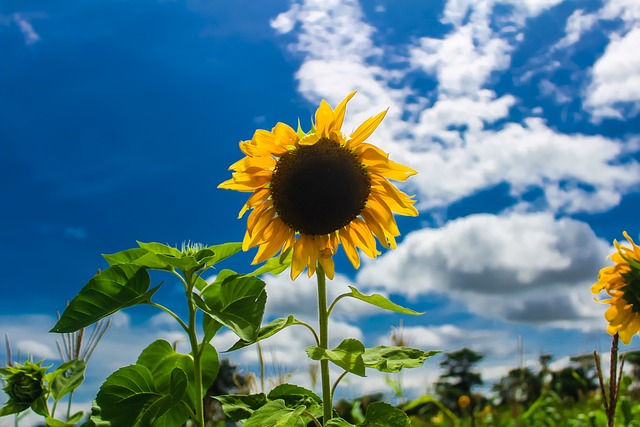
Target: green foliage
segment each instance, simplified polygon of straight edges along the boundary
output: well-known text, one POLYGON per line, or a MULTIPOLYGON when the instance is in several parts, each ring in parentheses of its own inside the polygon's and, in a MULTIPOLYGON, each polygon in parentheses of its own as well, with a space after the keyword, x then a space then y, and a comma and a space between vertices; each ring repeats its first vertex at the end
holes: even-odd
MULTIPOLYGON (((220 367, 217 351, 208 343, 224 325, 245 342, 255 342, 258 338, 267 297, 264 282, 253 275, 241 275, 229 270, 222 270, 213 283, 208 283, 200 277, 208 269, 241 250, 241 243, 228 243, 212 246, 186 244, 179 249, 163 244, 138 242, 139 247, 104 256, 110 266, 89 281, 69 304, 51 331, 61 333, 76 331, 120 310, 140 304, 154 305, 170 314, 187 333, 192 350, 190 354, 182 354, 175 351, 167 341, 159 340, 149 345, 140 355, 135 365, 124 367, 111 374, 101 387, 90 419, 85 425, 136 426, 178 426, 190 419, 200 427, 204 427, 203 394, 214 381, 220 367), (189 318, 185 322, 170 310, 152 301, 152 297, 162 284, 150 289, 149 269, 168 272, 178 277, 186 292, 189 318), (195 326, 199 310, 202 314, 203 340, 198 342, 195 326)), ((52 394, 57 400, 82 383, 84 369, 71 364, 62 366, 52 378, 52 394)), ((279 271, 291 261, 285 258, 276 261, 269 261, 259 272, 279 271)))
POLYGON ((363 360, 366 367, 376 369, 382 372, 393 373, 398 372, 404 368, 414 368, 422 366, 427 359, 441 352, 438 351, 431 351, 425 352, 421 350, 407 347, 389 346, 379 346, 372 348, 366 348, 363 356, 363 360))
POLYGON ((421 315, 425 312, 418 312, 401 306, 392 302, 385 297, 379 294, 365 295, 360 292, 353 286, 349 286, 351 292, 340 296, 337 298, 347 297, 351 297, 386 310, 404 314, 417 315, 421 315))
POLYGON ((314 360, 328 360, 345 370, 360 376, 365 376, 365 364, 362 356, 365 350, 364 346, 358 339, 344 339, 334 350, 325 349, 315 346, 311 346, 307 347, 306 351, 309 357, 314 360))
POLYGON ((84 380, 84 373, 86 368, 86 364, 84 360, 80 360, 74 359, 62 364, 52 373, 47 375, 47 379, 50 383, 51 395, 55 401, 58 401, 81 385, 84 380))
POLYGON ((198 305, 202 310, 217 322, 227 327, 239 336, 242 340, 254 342, 257 338, 267 299, 264 281, 255 277, 236 274, 225 277, 222 281, 217 280, 201 292, 205 305, 198 305))
POLYGON ((149 290, 150 279, 145 267, 129 264, 119 264, 108 268, 90 280, 87 284, 69 304, 61 317, 50 332, 63 333, 73 332, 90 325, 122 309, 140 304, 148 303, 153 295, 159 288, 159 286, 149 290))
MULTIPOLYGON (((135 364, 120 369, 108 377, 101 387, 96 399, 96 404, 100 409, 90 418, 95 425, 106 422, 113 427, 124 426, 145 426, 149 425, 170 427, 182 425, 193 413, 191 408, 195 408, 200 402, 203 390, 199 394, 193 386, 196 380, 193 354, 189 355, 176 352, 167 341, 157 340, 143 350, 135 364)), ((203 384, 211 384, 217 375, 219 367, 218 355, 214 347, 204 342, 198 350, 201 354, 203 384)))

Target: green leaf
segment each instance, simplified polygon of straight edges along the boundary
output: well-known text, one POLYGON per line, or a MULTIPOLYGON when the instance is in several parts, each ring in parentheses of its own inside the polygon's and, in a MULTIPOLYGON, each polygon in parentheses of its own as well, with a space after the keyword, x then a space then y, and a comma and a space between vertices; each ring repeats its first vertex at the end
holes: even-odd
MULTIPOLYGON (((153 378, 154 389, 166 395, 171 395, 174 391, 172 382, 178 379, 172 377, 176 369, 180 370, 185 374, 188 381, 194 384, 193 356, 174 351, 170 343, 161 339, 154 342, 144 349, 138 358, 136 365, 143 366, 147 368, 151 373, 153 378)), ((216 378, 219 368, 219 362, 217 352, 213 346, 207 344, 201 360, 203 392, 211 385, 216 378)), ((195 407, 195 390, 189 387, 184 394, 184 400, 191 407, 195 407)))
POLYGON ((215 283, 205 288, 202 294, 207 307, 200 307, 214 319, 230 329, 242 339, 248 341, 253 341, 257 338, 265 307, 267 296, 264 282, 256 277, 251 277, 234 275, 225 278, 221 283, 215 283))
POLYGON ((230 243, 218 244, 220 245, 209 246, 204 249, 196 254, 196 259, 202 259, 200 253, 206 250, 209 250, 213 252, 213 256, 207 260, 208 265, 213 265, 218 263, 223 260, 228 258, 234 255, 242 250, 242 242, 228 242, 230 243))
POLYGON ((182 257, 182 252, 174 247, 159 243, 155 242, 147 243, 137 241, 138 245, 149 253, 152 253, 158 255, 167 255, 176 258, 182 257))
POLYGON ((295 319, 293 315, 290 315, 286 318, 279 318, 272 321, 268 324, 263 327, 259 329, 258 335, 255 341, 246 341, 241 339, 236 342, 232 347, 227 350, 227 352, 236 350, 250 345, 258 341, 260 341, 270 337, 287 327, 296 324, 300 323, 295 319))
POLYGON ((278 399, 267 403, 252 414, 250 418, 243 423, 243 427, 296 427, 301 420, 302 412, 306 409, 303 405, 294 409, 286 407, 283 400, 278 399))
POLYGON ((158 290, 160 286, 149 290, 150 278, 145 268, 129 264, 119 264, 107 268, 89 281, 69 304, 56 324, 49 332, 64 333, 71 333, 87 326, 124 308, 149 302, 154 293, 158 290))
POLYGON ((33 402, 30 406, 31 409, 37 414, 47 417, 50 415, 48 405, 47 397, 44 395, 42 395, 33 402))
POLYGON ((392 302, 385 297, 379 294, 367 295, 361 294, 354 286, 349 286, 351 293, 345 295, 368 303, 375 306, 382 308, 386 310, 400 313, 404 314, 417 315, 421 315, 425 312, 417 312, 411 309, 403 307, 399 305, 392 302))
POLYGON ((8 415, 15 414, 19 413, 29 408, 29 405, 23 404, 17 404, 11 401, 9 401, 5 403, 5 405, 1 408, 0 409, 0 417, 8 415))
POLYGON ((278 256, 273 257, 264 264, 257 269, 246 275, 251 276, 256 276, 268 273, 275 275, 279 274, 291 266, 293 252, 292 250, 288 250, 282 254, 278 256))
POLYGON ((441 352, 433 351, 424 352, 421 350, 407 347, 387 346, 378 346, 373 348, 366 348, 362 357, 366 367, 376 369, 382 372, 393 373, 398 372, 404 368, 415 368, 423 365, 425 360, 441 352))
POLYGON ((234 242, 211 246, 207 246, 202 248, 196 252, 184 252, 172 247, 158 243, 148 243, 138 242, 142 250, 147 252, 135 259, 134 264, 141 265, 150 268, 170 271, 174 269, 178 269, 182 271, 191 273, 208 268, 221 261, 233 255, 241 250, 242 244, 238 242, 234 242))
POLYGON ((299 386, 286 383, 277 386, 272 390, 270 392, 266 397, 270 400, 283 399, 287 404, 287 399, 292 396, 296 396, 308 398, 317 403, 322 403, 321 398, 313 392, 309 390, 299 386))
POLYGON ((202 317, 204 337, 202 342, 206 342, 207 343, 211 341, 211 340, 216 334, 223 326, 222 324, 218 322, 208 314, 206 314, 202 317))
POLYGON ((254 412, 267 403, 267 399, 264 393, 249 395, 231 395, 211 396, 218 401, 219 401, 225 414, 234 421, 239 422, 249 418, 254 412))
POLYGON ((159 426, 181 425, 189 418, 190 410, 182 401, 176 405, 172 404, 172 397, 168 394, 161 393, 155 388, 153 375, 147 367, 140 365, 131 365, 120 369, 110 375, 101 387, 96 398, 96 403, 100 409, 100 415, 92 417, 98 420, 110 422, 112 427, 141 427, 150 425, 159 426))
POLYGON ((273 389, 267 396, 268 400, 272 400, 282 399, 288 408, 296 408, 303 405, 308 413, 312 414, 316 419, 323 417, 323 408, 321 398, 313 392, 297 385, 287 384, 281 384, 273 389))
POLYGON ((102 255, 105 259, 111 266, 121 264, 136 264, 136 260, 149 252, 142 248, 134 248, 111 254, 104 254, 102 255))
POLYGON ((358 425, 360 426, 375 427, 407 427, 411 425, 411 422, 406 413, 392 405, 382 402, 373 402, 367 408, 364 422, 358 425))
POLYGON ((181 401, 187 389, 188 383, 187 375, 184 370, 177 367, 171 371, 170 392, 171 404, 174 405, 181 401))
POLYGON ((51 395, 55 401, 58 401, 67 394, 71 392, 81 385, 84 380, 84 374, 86 367, 84 360, 75 359, 62 364, 53 372, 54 376, 50 383, 51 385, 51 395))
POLYGON ((58 420, 50 417, 45 418, 46 425, 49 427, 76 427, 77 423, 81 421, 84 416, 84 412, 80 411, 71 416, 65 421, 58 420))
POLYGON ((356 427, 356 426, 352 424, 341 418, 333 418, 323 425, 326 427, 356 427))
POLYGON ((342 341, 339 346, 331 350, 324 349, 314 346, 307 347, 306 351, 309 357, 314 360, 328 360, 332 362, 347 371, 365 377, 365 366, 362 355, 365 351, 364 345, 359 340, 350 338, 342 341))

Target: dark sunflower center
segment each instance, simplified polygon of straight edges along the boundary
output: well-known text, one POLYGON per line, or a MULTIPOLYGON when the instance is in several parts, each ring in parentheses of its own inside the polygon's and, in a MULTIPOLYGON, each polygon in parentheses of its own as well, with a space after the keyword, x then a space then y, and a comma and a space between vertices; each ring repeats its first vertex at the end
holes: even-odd
POLYGON ((640 271, 639 271, 632 267, 630 271, 623 275, 626 285, 621 288, 624 293, 623 299, 632 305, 632 312, 636 313, 640 313, 640 271))
POLYGON ((337 143, 327 138, 322 138, 316 144, 309 146, 302 146, 281 156, 277 163, 271 183, 271 192, 276 211, 283 222, 296 231, 309 235, 319 235, 331 233, 348 224, 362 212, 370 193, 371 183, 368 173, 355 155, 337 143))

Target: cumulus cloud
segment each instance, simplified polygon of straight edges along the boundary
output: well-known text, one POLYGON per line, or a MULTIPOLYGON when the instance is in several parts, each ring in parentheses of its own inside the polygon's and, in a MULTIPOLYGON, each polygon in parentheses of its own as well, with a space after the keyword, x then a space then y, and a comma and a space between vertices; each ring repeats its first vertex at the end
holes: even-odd
MULTIPOLYGON (((288 274, 282 274, 277 276, 268 275, 262 278, 266 281, 268 297, 265 316, 269 318, 276 317, 285 317, 291 313, 306 321, 312 321, 317 318, 317 286, 315 277, 309 278, 300 276, 295 282, 291 281, 288 274)), ((332 319, 351 320, 376 314, 385 314, 382 309, 352 298, 337 303, 332 313, 332 319)), ((353 281, 338 273, 333 281, 327 281, 327 289, 328 303, 332 302, 337 296, 350 292, 349 285, 354 286, 353 281)))
MULTIPOLYGON (((623 195, 636 189, 640 171, 636 162, 620 162, 630 145, 629 141, 611 139, 597 135, 566 134, 549 127, 542 118, 526 117, 514 123, 510 118, 512 111, 518 107, 519 100, 511 94, 498 95, 490 89, 492 75, 509 67, 511 51, 519 41, 514 35, 526 24, 526 19, 556 5, 559 1, 535 2, 505 2, 512 9, 499 20, 493 12, 496 2, 447 2, 441 20, 453 27, 443 38, 422 37, 407 46, 406 70, 419 70, 437 79, 436 94, 423 94, 417 89, 401 83, 396 69, 389 70, 380 55, 385 46, 374 45, 372 38, 376 30, 364 20, 357 1, 331 2, 304 1, 295 3, 272 23, 277 30, 296 28, 297 41, 289 47, 305 58, 296 74, 301 93, 314 103, 323 98, 334 104, 354 88, 361 92, 351 103, 344 129, 348 132, 361 122, 387 106, 390 110, 383 124, 371 138, 372 142, 391 152, 394 159, 408 164, 421 173, 407 184, 417 195, 420 210, 445 207, 485 189, 505 182, 516 200, 536 189, 540 190, 540 197, 532 203, 523 201, 527 208, 550 210, 556 213, 601 212, 616 206, 623 195), (339 13, 341 25, 337 26, 332 18, 339 13), (275 24, 279 20, 288 24, 275 24)), ((593 24, 593 18, 576 13, 566 26, 571 38, 593 24)), ((614 97, 632 96, 633 91, 606 91, 614 97)), ((632 76, 609 84, 633 85, 632 76)), ((548 81, 549 92, 566 99, 569 95, 550 89, 555 86, 548 81)), ((607 108, 602 100, 600 109, 607 108)))
POLYGON ((577 9, 568 17, 565 27, 565 36, 560 41, 555 44, 554 49, 564 49, 577 43, 584 33, 588 32, 596 24, 598 17, 596 13, 586 13, 581 9, 577 9))
POLYGON ((629 53, 636 50, 640 43, 640 25, 622 36, 612 38, 604 53, 593 66, 591 82, 587 89, 584 104, 591 113, 595 122, 607 117, 624 119, 625 115, 634 116, 640 112, 640 57, 629 53))
POLYGON ((413 297, 435 293, 444 294, 482 316, 498 318, 508 321, 588 328, 587 322, 599 317, 602 311, 592 300, 589 290, 610 249, 608 244, 595 236, 587 224, 569 218, 555 219, 550 213, 524 214, 514 212, 500 216, 484 214, 471 216, 452 221, 439 229, 424 229, 409 233, 396 251, 387 253, 374 263, 367 263, 357 277, 357 282, 380 286, 388 292, 413 297))

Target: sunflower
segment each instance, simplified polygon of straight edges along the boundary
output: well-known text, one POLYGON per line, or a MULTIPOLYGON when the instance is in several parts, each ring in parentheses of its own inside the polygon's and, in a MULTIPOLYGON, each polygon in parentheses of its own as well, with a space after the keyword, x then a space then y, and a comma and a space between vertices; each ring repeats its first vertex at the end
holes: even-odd
POLYGON ((252 263, 261 263, 280 252, 292 251, 291 278, 295 279, 307 267, 309 278, 314 274, 318 263, 331 280, 334 276, 333 256, 341 243, 348 258, 356 270, 360 264, 358 249, 371 258, 378 256, 375 237, 384 247, 396 249, 396 237, 400 234, 393 214, 416 216, 415 200, 395 187, 389 180, 403 181, 417 173, 413 169, 390 160, 385 152, 365 141, 383 120, 386 110, 368 119, 348 136, 341 132, 347 103, 356 93, 352 92, 333 109, 323 99, 315 114, 315 124, 309 132, 295 131, 289 126, 280 122, 270 131, 258 129, 251 140, 240 142, 240 149, 246 156, 231 166, 232 178, 220 184, 220 188, 252 193, 238 215, 240 219, 246 211, 251 210, 243 243, 244 251, 257 246, 258 251, 252 263))
POLYGON ((640 248, 633 241, 625 231, 623 234, 630 244, 631 248, 621 245, 614 239, 614 244, 618 252, 611 254, 611 259, 616 265, 604 268, 600 270, 598 281, 592 287, 592 293, 596 294, 604 290, 612 298, 600 302, 612 305, 605 312, 605 317, 609 324, 606 332, 613 334, 618 333, 622 342, 628 345, 633 335, 640 330, 640 248))

